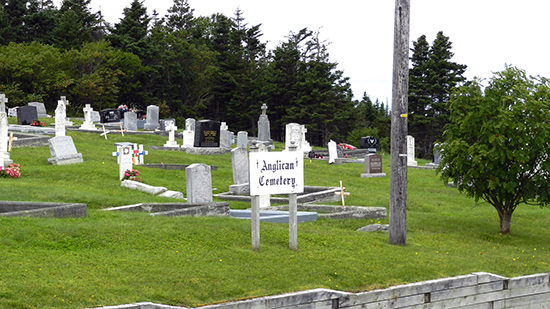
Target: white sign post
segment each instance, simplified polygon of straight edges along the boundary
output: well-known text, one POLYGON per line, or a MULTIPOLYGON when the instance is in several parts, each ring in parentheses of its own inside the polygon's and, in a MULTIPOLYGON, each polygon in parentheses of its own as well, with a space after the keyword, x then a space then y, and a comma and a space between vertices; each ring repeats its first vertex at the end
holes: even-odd
POLYGON ((303 156, 300 152, 292 151, 288 152, 251 152, 249 155, 249 164, 250 194, 252 198, 252 208, 251 212, 252 230, 252 246, 253 250, 259 250, 260 237, 259 226, 259 195, 274 194, 289 194, 289 247, 293 250, 297 250, 297 193, 304 193, 304 179, 303 156))

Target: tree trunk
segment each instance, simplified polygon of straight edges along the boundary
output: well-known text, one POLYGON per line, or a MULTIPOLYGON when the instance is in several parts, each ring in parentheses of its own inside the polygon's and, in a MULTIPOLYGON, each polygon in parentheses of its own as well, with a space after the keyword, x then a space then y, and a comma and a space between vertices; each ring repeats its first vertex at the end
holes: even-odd
POLYGON ((506 234, 510 233, 510 229, 512 213, 505 210, 499 210, 498 213, 499 213, 500 225, 500 233, 502 234, 506 234))

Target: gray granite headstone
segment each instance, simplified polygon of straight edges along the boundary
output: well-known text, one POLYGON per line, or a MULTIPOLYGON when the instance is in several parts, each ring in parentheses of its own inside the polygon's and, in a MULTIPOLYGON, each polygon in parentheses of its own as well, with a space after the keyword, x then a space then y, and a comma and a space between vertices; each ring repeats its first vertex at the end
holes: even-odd
POLYGON ((196 163, 189 166, 185 169, 186 177, 186 181, 187 203, 211 203, 213 200, 212 193, 212 189, 211 170, 210 166, 200 163, 196 163))
POLYGON ((239 131, 237 135, 237 148, 245 148, 246 150, 248 143, 248 132, 246 131, 239 131))
POLYGON ((134 112, 129 111, 125 113, 124 114, 124 129, 126 129, 128 131, 137 131, 138 127, 137 126, 137 114, 134 112))
POLYGON ((267 105, 263 104, 261 108, 262 109, 262 113, 259 118, 258 123, 258 141, 270 146, 270 148, 274 148, 273 145, 273 141, 270 136, 270 123, 267 114, 266 115, 267 105))
POLYGON ((161 119, 159 122, 159 130, 162 131, 169 131, 169 129, 167 129, 168 125, 168 123, 173 122, 174 126, 176 124, 176 120, 174 118, 170 118, 168 119, 161 119))
POLYGON ((47 118, 48 116, 44 103, 36 102, 31 102, 27 104, 29 105, 27 106, 32 106, 36 107, 37 111, 38 118, 47 118))
POLYGON ((145 126, 144 124, 144 129, 147 130, 155 130, 160 127, 159 126, 159 107, 155 105, 149 105, 147 108, 147 120, 145 126))
POLYGON ((83 161, 82 154, 77 152, 73 141, 71 136, 57 136, 49 139, 49 145, 51 156, 48 160, 48 164, 59 165, 64 165, 82 163, 83 161))
POLYGON ((229 185, 229 191, 234 194, 241 195, 250 194, 249 177, 249 168, 248 151, 246 147, 244 148, 236 148, 232 149, 231 154, 232 161, 233 181, 233 185, 229 185))
POLYGON ((386 175, 383 171, 382 160, 382 156, 379 154, 367 154, 365 157, 364 169, 364 173, 360 174, 362 178, 385 177, 386 175))

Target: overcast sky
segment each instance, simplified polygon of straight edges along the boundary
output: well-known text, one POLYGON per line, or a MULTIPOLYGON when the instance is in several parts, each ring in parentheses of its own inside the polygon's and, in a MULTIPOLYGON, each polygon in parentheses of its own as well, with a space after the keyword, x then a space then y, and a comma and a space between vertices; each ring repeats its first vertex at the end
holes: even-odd
MULTIPOLYGON (((276 1, 254 0, 187 0, 195 16, 209 16, 214 13, 222 13, 231 18, 239 7, 248 25, 262 24, 263 41, 268 42, 268 48, 272 49, 291 32, 296 32, 305 27, 314 31, 320 30, 320 37, 329 43, 330 61, 338 63, 338 68, 349 78, 355 98, 360 99, 365 91, 372 99, 391 103, 391 91, 394 19, 395 0, 343 0, 339 1, 317 0, 280 0, 276 1)), ((453 61, 468 66, 465 75, 469 80, 475 76, 483 78, 491 77, 493 72, 503 70, 506 64, 513 65, 525 70, 530 75, 550 76, 550 63, 548 59, 550 43, 549 34, 550 24, 548 15, 550 11, 550 0, 411 0, 410 41, 416 41, 423 33, 431 44, 440 30, 451 39, 454 56, 453 61)), ((121 17, 123 9, 131 4, 131 0, 91 0, 93 12, 100 9, 108 22, 117 23, 121 17)), ((150 13, 154 8, 163 17, 172 5, 174 0, 143 0, 150 13)))

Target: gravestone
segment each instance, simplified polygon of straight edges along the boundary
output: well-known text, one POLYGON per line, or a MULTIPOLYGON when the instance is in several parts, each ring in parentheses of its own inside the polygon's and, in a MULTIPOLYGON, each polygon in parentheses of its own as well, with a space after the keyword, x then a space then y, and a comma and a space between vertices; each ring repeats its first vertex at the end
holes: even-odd
POLYGON ((195 123, 195 130, 194 147, 220 147, 220 122, 216 121, 208 120, 200 120, 195 123))
POLYGON ((305 135, 307 131, 305 125, 301 125, 297 123, 290 123, 285 126, 285 151, 289 151, 290 147, 293 143, 297 147, 296 151, 307 153, 309 153, 312 149, 310 145, 306 140, 305 135))
POLYGON ((169 131, 169 139, 164 145, 164 147, 175 148, 179 148, 179 146, 176 140, 175 139, 175 133, 177 130, 177 126, 175 126, 175 120, 165 120, 165 129, 169 131))
POLYGON ((239 131, 237 135, 237 148, 242 148, 246 149, 248 145, 248 132, 246 131, 239 131))
POLYGON ((147 108, 147 120, 144 126, 145 131, 146 130, 155 130, 159 128, 159 107, 155 105, 149 105, 147 108))
POLYGON ((22 106, 17 109, 17 116, 18 124, 21 125, 30 125, 34 122, 33 121, 38 119, 38 115, 37 110, 35 106, 22 106))
POLYGON ((415 159, 415 139, 411 135, 407 135, 407 166, 416 166, 418 165, 416 160, 415 159))
MULTIPOLYGON (((337 150, 338 145, 332 140, 330 140, 327 145, 329 157, 327 162, 328 164, 332 164, 336 162, 338 157, 337 150)), ((342 162, 337 162, 340 163, 342 162)))
POLYGON ((77 152, 72 137, 68 136, 57 136, 49 139, 49 147, 51 155, 51 158, 48 159, 48 163, 54 165, 65 165, 82 163, 83 161, 82 154, 77 152))
POLYGON ((231 149, 231 135, 229 131, 228 132, 228 127, 226 123, 225 122, 221 122, 220 129, 220 147, 223 148, 227 149, 231 149))
POLYGON ((69 102, 66 98, 66 96, 61 96, 59 101, 58 102, 58 106, 61 101, 65 108, 65 120, 64 118, 65 123, 65 127, 68 126, 72 126, 73 124, 73 123, 70 119, 66 117, 66 108, 69 104, 69 102))
POLYGON ((382 160, 382 156, 378 154, 367 154, 365 157, 365 168, 364 173, 360 174, 362 178, 385 177, 386 175, 383 171, 382 160))
POLYGON ((211 171, 210 166, 200 163, 196 163, 189 166, 185 169, 186 181, 187 203, 209 203, 213 202, 212 189, 211 171))
POLYGON ((97 123, 101 122, 101 118, 100 113, 99 111, 94 111, 92 110, 91 114, 91 118, 92 122, 97 123))
POLYGON ((84 121, 82 125, 80 127, 81 130, 97 130, 97 129, 94 124, 92 119, 92 115, 93 109, 90 104, 86 104, 83 110, 84 116, 84 121))
POLYGON ((360 148, 363 149, 367 149, 369 153, 376 153, 380 148, 379 141, 380 140, 376 138, 371 136, 366 136, 368 137, 361 137, 360 144, 360 148))
POLYGON ((344 158, 345 156, 342 146, 338 145, 336 146, 337 158, 344 158))
POLYGON ((234 194, 239 195, 247 195, 250 193, 249 180, 249 164, 248 153, 247 148, 237 148, 232 149, 231 154, 232 163, 233 179, 233 185, 229 185, 229 191, 234 194))
POLYGON ((66 106, 64 101, 60 100, 59 99, 55 112, 55 131, 56 137, 61 137, 66 135, 66 106))
POLYGON ((273 142, 273 141, 270 136, 270 123, 267 114, 266 115, 267 105, 263 103, 261 107, 262 111, 262 112, 259 118, 258 123, 258 141, 265 144, 269 146, 270 149, 274 149, 273 142))
MULTIPOLYGON (((10 158, 10 154, 8 151, 9 136, 8 129, 8 123, 7 114, 0 109, 0 155, 2 158, 2 162, 0 162, 1 167, 2 166, 7 166, 13 163, 13 162, 10 158)), ((2 104, 0 104, 1 108, 2 104)))
POLYGON ((176 120, 172 118, 170 119, 161 119, 159 122, 159 130, 162 131, 170 131, 167 128, 169 122, 173 122, 175 125, 176 121, 176 120))
POLYGON ((187 118, 185 121, 185 129, 183 133, 183 141, 182 148, 191 148, 194 146, 195 132, 195 119, 191 118, 187 118))
POLYGON ((132 170, 133 168, 133 157, 134 153, 133 149, 133 145, 127 144, 123 144, 125 145, 117 146, 117 151, 112 154, 113 156, 117 156, 117 160, 119 164, 119 180, 123 180, 125 172, 128 170, 132 170))
POLYGON ((110 123, 121 122, 122 118, 122 115, 120 110, 116 109, 104 109, 99 112, 100 114, 100 122, 103 123, 110 123))
POLYGON ((440 150, 441 144, 437 143, 435 143, 433 147, 433 162, 427 163, 426 166, 437 168, 441 163, 441 154, 440 150))
POLYGON ((47 118, 48 116, 44 103, 36 102, 31 102, 27 104, 29 105, 27 106, 32 106, 36 107, 37 111, 37 114, 38 118, 47 118))
POLYGON ((137 131, 138 127, 137 126, 137 114, 131 111, 128 111, 124 113, 124 129, 128 131, 137 131))
POLYGON ((13 107, 15 108, 9 108, 8 111, 8 117, 17 117, 17 111, 18 107, 13 107))

